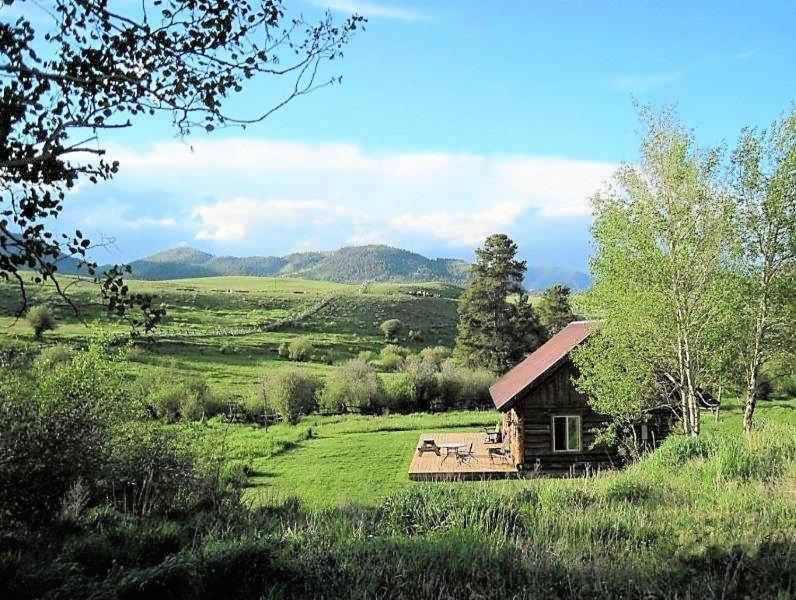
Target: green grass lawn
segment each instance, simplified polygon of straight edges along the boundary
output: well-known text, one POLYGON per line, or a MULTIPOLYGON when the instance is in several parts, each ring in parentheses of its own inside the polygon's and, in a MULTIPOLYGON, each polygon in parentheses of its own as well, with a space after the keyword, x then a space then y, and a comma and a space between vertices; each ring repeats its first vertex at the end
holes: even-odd
POLYGON ((295 496, 307 505, 315 507, 333 506, 345 502, 375 504, 392 493, 410 486, 407 472, 419 435, 425 431, 460 431, 475 430, 497 423, 498 413, 490 411, 462 411, 449 413, 378 416, 362 416, 306 417, 296 426, 281 424, 267 428, 246 425, 228 425, 214 419, 206 425, 196 424, 185 426, 192 434, 197 448, 206 456, 224 456, 228 461, 245 463, 252 473, 245 497, 258 505, 270 504, 295 496))
MULTIPOLYGON (((702 417, 702 430, 708 434, 727 433, 741 430, 743 421, 743 404, 738 398, 730 398, 723 401, 717 422, 711 413, 704 413, 702 417)), ((761 425, 767 422, 781 422, 796 426, 796 398, 776 399, 768 401, 758 401, 755 413, 756 424, 761 425)))
MULTIPOLYGON (((245 497, 258 505, 270 505, 294 496, 310 507, 323 508, 350 502, 374 505, 398 491, 423 484, 409 482, 407 472, 419 435, 431 431, 479 431, 481 427, 495 424, 499 417, 496 411, 463 411, 455 413, 372 416, 306 417, 296 426, 280 424, 267 429, 255 426, 223 424, 215 420, 204 426, 197 424, 189 426, 202 453, 206 455, 223 456, 228 460, 245 463, 252 472, 245 497)), ((742 408, 738 400, 726 400, 717 423, 708 412, 703 417, 704 437, 741 432, 742 408)), ((796 399, 760 403, 757 421, 786 423, 796 427, 796 399)), ((452 484, 459 486, 511 491, 523 487, 527 482, 500 481, 483 483, 452 484)))

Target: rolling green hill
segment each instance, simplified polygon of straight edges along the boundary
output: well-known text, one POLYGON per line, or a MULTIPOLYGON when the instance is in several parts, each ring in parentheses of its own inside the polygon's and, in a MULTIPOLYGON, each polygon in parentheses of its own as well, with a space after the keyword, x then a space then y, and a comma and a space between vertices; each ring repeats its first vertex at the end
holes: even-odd
MULTIPOLYGON (((264 277, 283 276, 339 283, 359 284, 363 282, 381 282, 412 283, 436 281, 462 286, 466 285, 469 276, 470 264, 463 260, 444 258, 430 259, 420 254, 383 245, 343 247, 335 251, 295 253, 280 257, 272 256, 253 256, 247 257, 217 256, 186 246, 169 249, 132 262, 135 279, 158 280, 221 276, 255 276, 264 277)), ((584 272, 553 266, 529 266, 524 283, 529 290, 540 291, 556 283, 565 284, 577 291, 589 287, 589 278, 584 272)), ((74 262, 63 262, 61 270, 65 273, 74 273, 74 262)))
POLYGON ((150 280, 225 275, 276 276, 287 276, 341 283, 360 283, 365 281, 398 282, 440 281, 462 285, 467 281, 469 266, 466 262, 452 259, 429 259, 419 254, 386 246, 372 245, 371 246, 347 247, 329 252, 310 252, 290 254, 282 257, 248 257, 214 256, 192 248, 182 247, 167 250, 131 263, 137 278, 150 280))

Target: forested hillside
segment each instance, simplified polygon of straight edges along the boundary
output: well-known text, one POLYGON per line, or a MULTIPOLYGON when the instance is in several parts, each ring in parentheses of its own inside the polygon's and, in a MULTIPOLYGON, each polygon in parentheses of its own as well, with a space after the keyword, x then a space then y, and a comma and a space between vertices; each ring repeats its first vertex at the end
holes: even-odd
MULTIPOLYGON (((135 279, 156 280, 219 276, 286 276, 340 283, 385 282, 407 283, 427 281, 438 281, 463 286, 468 281, 470 264, 460 259, 442 258, 431 259, 417 253, 382 245, 368 245, 342 248, 328 252, 310 252, 294 253, 283 256, 253 256, 247 257, 217 256, 186 246, 169 249, 132 262, 135 279)), ((579 271, 553 266, 528 266, 525 283, 527 289, 537 291, 558 283, 576 290, 586 289, 590 282, 588 275, 579 271)), ((76 262, 62 262, 60 270, 71 275, 76 272, 76 262)))

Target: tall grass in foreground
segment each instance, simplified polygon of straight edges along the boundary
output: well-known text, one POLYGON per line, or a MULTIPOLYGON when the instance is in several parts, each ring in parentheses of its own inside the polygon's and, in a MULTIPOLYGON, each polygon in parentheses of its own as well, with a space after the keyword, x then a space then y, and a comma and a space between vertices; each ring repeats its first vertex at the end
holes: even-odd
POLYGON ((545 479, 514 482, 418 485, 374 507, 350 504, 312 511, 294 499, 256 510, 233 505, 180 522, 137 520, 108 513, 60 521, 43 547, 0 552, 0 583, 17 599, 50 593, 56 597, 132 597, 435 598, 791 598, 796 592, 796 504, 792 492, 796 461, 796 427, 770 423, 749 436, 720 434, 709 439, 669 438, 658 451, 625 471, 587 479, 545 479))

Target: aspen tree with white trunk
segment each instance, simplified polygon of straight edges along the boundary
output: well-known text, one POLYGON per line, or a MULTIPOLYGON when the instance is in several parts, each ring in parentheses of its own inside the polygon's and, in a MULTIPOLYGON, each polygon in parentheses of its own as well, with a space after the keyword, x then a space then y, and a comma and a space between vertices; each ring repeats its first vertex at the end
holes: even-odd
POLYGON ((742 250, 738 270, 744 296, 737 338, 741 364, 744 374, 744 428, 747 432, 752 430, 762 367, 765 362, 778 354, 785 353, 793 360, 794 280, 796 256, 796 109, 789 113, 766 130, 747 129, 743 131, 731 160, 731 188, 736 200, 738 235, 742 250))
POLYGON ((579 388, 590 394, 595 410, 628 419, 662 404, 670 405, 681 418, 685 434, 698 435, 701 430, 697 391, 716 378, 712 357, 725 343, 734 307, 725 291, 733 255, 733 205, 730 197, 719 184, 720 158, 719 150, 698 148, 692 132, 683 127, 672 107, 656 113, 645 107, 640 114, 643 128, 639 162, 618 168, 609 187, 593 198, 594 223, 592 228, 594 251, 591 266, 593 286, 582 298, 581 308, 587 313, 604 317, 599 333, 574 355, 580 370, 579 388))

